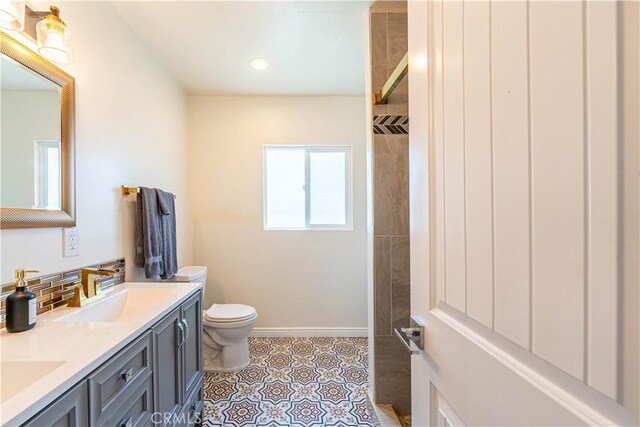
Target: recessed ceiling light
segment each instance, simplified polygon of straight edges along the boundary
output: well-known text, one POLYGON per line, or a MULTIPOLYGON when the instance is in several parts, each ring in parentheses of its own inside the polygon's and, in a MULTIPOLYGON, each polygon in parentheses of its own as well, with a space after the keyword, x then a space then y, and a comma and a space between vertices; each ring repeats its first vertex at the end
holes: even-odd
POLYGON ((259 70, 263 70, 267 68, 268 66, 268 62, 264 59, 263 59, 257 58, 259 59, 254 59, 251 63, 251 65, 254 69, 259 70))

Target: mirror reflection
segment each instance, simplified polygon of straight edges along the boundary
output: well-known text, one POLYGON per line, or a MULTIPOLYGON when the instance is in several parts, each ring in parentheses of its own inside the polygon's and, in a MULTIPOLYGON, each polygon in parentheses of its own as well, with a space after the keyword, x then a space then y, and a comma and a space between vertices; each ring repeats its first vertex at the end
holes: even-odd
POLYGON ((61 116, 60 87, 55 83, 7 57, 3 55, 0 59, 0 188, 0 207, 7 208, 38 209, 61 210, 61 116))

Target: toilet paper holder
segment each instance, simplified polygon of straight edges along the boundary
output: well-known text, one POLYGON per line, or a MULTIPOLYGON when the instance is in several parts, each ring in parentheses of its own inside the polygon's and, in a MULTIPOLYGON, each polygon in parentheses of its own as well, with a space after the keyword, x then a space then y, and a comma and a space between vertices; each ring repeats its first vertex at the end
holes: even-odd
POLYGON ((410 328, 405 328, 399 327, 394 329, 395 334, 400 340, 404 346, 412 355, 417 354, 422 350, 424 350, 424 325, 420 324, 414 316, 411 316, 410 321, 410 328))

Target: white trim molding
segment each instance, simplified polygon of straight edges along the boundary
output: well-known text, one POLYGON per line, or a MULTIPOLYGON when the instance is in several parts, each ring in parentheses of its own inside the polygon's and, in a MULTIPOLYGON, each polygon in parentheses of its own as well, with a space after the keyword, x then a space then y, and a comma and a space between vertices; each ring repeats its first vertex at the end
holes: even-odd
POLYGON ((283 327, 279 328, 261 327, 255 327, 250 335, 252 337, 316 337, 320 336, 325 337, 368 337, 368 329, 365 327, 332 327, 283 327))

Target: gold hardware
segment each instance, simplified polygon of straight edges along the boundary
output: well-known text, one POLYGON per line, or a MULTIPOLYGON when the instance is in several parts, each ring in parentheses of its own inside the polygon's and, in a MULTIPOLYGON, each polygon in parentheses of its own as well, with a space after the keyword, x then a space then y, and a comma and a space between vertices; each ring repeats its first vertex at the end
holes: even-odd
POLYGON ((83 269, 81 275, 81 284, 86 296, 90 298, 101 292, 100 285, 95 280, 95 276, 113 276, 116 272, 112 270, 86 269, 83 269))
POLYGON ((50 8, 50 14, 46 16, 49 17, 49 15, 51 15, 56 18, 59 19, 59 13, 60 11, 58 7, 51 5, 50 8))
MULTIPOLYGON (((126 196, 132 194, 137 194, 139 191, 139 187, 134 187, 123 185, 121 185, 121 188, 122 194, 126 196)), ((175 194, 174 197, 175 198, 176 198, 175 194)))
POLYGON ((387 80, 383 86, 381 90, 375 92, 374 97, 374 104, 378 105, 381 104, 386 104, 390 95, 406 75, 408 71, 408 53, 406 53, 387 80))
POLYGON ((81 307, 89 303, 104 297, 104 293, 101 288, 100 283, 95 281, 95 276, 113 276, 116 272, 112 270, 83 269, 81 275, 81 284, 74 288, 74 295, 67 306, 72 307, 81 307))
POLYGON ((127 195, 134 194, 138 193, 139 189, 138 187, 131 187, 123 185, 121 187, 123 196, 124 195, 127 195))
POLYGON ((16 271, 15 269, 15 277, 16 281, 15 283, 15 287, 26 287, 27 285, 25 280, 26 274, 33 273, 37 273, 40 271, 36 270, 17 269, 16 271))
POLYGON ((60 13, 60 9, 54 5, 49 6, 49 10, 43 11, 36 11, 31 8, 27 5, 25 8, 25 15, 28 15, 39 20, 46 18, 51 18, 63 22, 59 17, 60 13))
POLYGON ((62 205, 60 210, 49 210, 0 207, 0 229, 36 228, 53 227, 70 227, 75 226, 75 97, 75 79, 40 55, 19 42, 4 32, 0 30, 0 56, 5 56, 10 58, 60 86, 60 94, 61 116, 58 121, 61 125, 61 161, 62 205))
MULTIPOLYGON (((66 26, 65 22, 60 18, 60 11, 58 7, 54 6, 50 6, 48 11, 42 12, 30 11, 30 15, 42 19, 44 19, 62 24, 64 26, 66 26)), ((52 24, 48 22, 46 27, 51 28, 52 24)))

